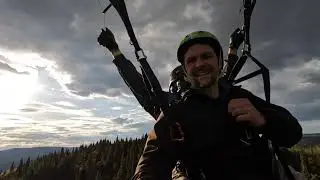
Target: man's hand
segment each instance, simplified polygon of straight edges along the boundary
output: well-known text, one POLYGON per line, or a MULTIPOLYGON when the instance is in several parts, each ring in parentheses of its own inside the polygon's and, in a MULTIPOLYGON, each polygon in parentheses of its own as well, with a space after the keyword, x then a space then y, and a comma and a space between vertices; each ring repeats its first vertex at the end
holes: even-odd
POLYGON ((113 34, 107 27, 104 29, 102 29, 102 31, 97 39, 98 43, 103 46, 105 47, 112 53, 119 51, 119 48, 117 42, 116 42, 113 34))
POLYGON ((241 99, 232 99, 228 104, 228 112, 232 114, 232 116, 236 117, 236 121, 239 122, 247 122, 251 125, 257 127, 259 127, 265 124, 265 119, 263 115, 258 111, 248 99, 244 98, 239 98, 241 99))
POLYGON ((230 35, 229 48, 233 50, 237 50, 242 43, 243 43, 244 39, 244 32, 238 28, 236 29, 235 29, 233 33, 230 35))

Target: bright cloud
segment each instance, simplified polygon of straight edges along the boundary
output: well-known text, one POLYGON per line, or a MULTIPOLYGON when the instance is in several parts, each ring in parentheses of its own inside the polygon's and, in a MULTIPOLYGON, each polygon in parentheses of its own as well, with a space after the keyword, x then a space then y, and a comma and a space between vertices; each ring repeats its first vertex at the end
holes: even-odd
POLYGON ((19 75, 11 73, 3 73, 0 77, 0 84, 2 84, 1 88, 0 89, 0 112, 12 112, 16 111, 31 100, 32 100, 32 96, 34 95, 41 90, 41 85, 39 85, 37 81, 38 77, 37 73, 33 73, 29 75, 19 75))
POLYGON ((55 103, 58 105, 60 105, 70 107, 75 107, 77 106, 69 102, 65 101, 60 101, 55 103))
POLYGON ((213 10, 212 6, 209 1, 199 1, 191 4, 187 4, 183 13, 184 17, 189 20, 201 20, 207 23, 211 23, 212 21, 212 16, 213 10))

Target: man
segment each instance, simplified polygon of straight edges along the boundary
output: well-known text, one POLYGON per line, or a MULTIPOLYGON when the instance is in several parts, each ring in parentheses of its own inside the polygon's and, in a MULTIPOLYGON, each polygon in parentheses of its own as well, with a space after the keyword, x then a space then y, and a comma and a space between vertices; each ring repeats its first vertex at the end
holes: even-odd
POLYGON ((177 52, 177 57, 183 68, 187 78, 191 85, 191 89, 184 101, 172 107, 170 117, 162 114, 159 117, 153 131, 149 135, 145 147, 137 166, 133 180, 160 180, 171 179, 171 172, 177 159, 182 159, 188 169, 193 170, 189 174, 191 178, 198 179, 255 179, 259 180, 266 179, 275 179, 271 173, 268 150, 264 146, 263 140, 258 134, 262 134, 264 138, 269 139, 278 146, 290 147, 296 144, 302 137, 302 129, 296 118, 291 115, 287 110, 282 107, 268 103, 244 89, 226 85, 219 81, 223 65, 223 52, 219 42, 215 36, 208 32, 202 31, 197 31, 189 34, 181 42, 177 52), (183 132, 184 141, 181 145, 166 139, 169 135, 165 134, 166 130, 168 120, 173 121, 171 128, 178 124, 183 132), (250 129, 257 134, 249 139, 246 135, 246 129, 250 129))
MULTIPOLYGON (((128 60, 125 57, 120 50, 115 40, 113 33, 107 28, 102 30, 102 31, 97 39, 99 44, 107 48, 114 58, 113 62, 116 66, 121 76, 127 85, 133 93, 138 101, 141 105, 152 117, 156 119, 160 112, 160 107, 154 102, 147 89, 143 81, 142 75, 138 72, 132 63, 128 60)), ((170 75, 169 91, 168 95, 168 99, 169 103, 174 103, 183 97, 187 93, 190 86, 190 83, 185 80, 185 75, 183 69, 184 68, 180 65, 173 69, 170 75)), ((238 58, 236 54, 237 53, 236 49, 242 44, 244 38, 242 34, 238 28, 230 35, 230 44, 228 58, 228 62, 236 62, 238 58)), ((186 178, 186 174, 183 162, 179 161, 178 160, 176 168, 173 171, 173 179, 186 178)))
MULTIPOLYGON (((171 72, 170 77, 171 78, 170 82, 169 91, 177 96, 181 99, 183 99, 188 95, 190 87, 190 83, 186 80, 186 78, 183 67, 182 65, 179 65, 171 72)), ((228 63, 225 67, 224 71, 230 71, 237 61, 238 60, 237 51, 244 39, 244 35, 242 31, 238 28, 231 33, 230 37, 228 55, 227 61, 228 63)), ((185 166, 182 160, 178 161, 175 167, 172 172, 172 179, 177 180, 189 180, 188 173, 189 169, 188 171, 185 166)))

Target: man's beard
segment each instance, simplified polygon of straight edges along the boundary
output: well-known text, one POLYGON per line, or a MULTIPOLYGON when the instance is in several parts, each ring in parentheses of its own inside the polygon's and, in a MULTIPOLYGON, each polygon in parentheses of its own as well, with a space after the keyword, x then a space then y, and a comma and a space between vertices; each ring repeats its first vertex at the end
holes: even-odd
MULTIPOLYGON (((203 65, 195 69, 191 72, 192 76, 191 80, 190 78, 193 87, 197 89, 200 88, 208 88, 210 87, 217 82, 217 76, 216 78, 215 68, 210 65, 203 65), (209 76, 209 79, 210 80, 206 80, 206 82, 202 82, 202 81, 198 79, 200 77, 201 79, 201 75, 209 76)), ((208 78, 208 77, 204 77, 207 78, 208 78)))
POLYGON ((196 79, 191 80, 193 81, 192 83, 194 88, 209 88, 214 84, 215 84, 217 80, 212 76, 210 77, 212 77, 209 81, 205 83, 201 82, 196 79))

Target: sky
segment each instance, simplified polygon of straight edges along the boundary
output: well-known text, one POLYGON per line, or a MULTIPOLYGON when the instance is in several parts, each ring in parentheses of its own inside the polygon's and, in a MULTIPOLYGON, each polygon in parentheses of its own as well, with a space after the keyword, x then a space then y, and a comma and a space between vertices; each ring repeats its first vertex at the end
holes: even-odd
MULTIPOLYGON (((152 128, 154 121, 141 107, 119 75, 109 52, 97 43, 97 37, 105 25, 113 31, 123 53, 139 68, 123 24, 113 7, 103 17, 102 10, 108 5, 108 1, 66 0, 45 1, 39 0, 0 0, 0 9, 0 150, 17 147, 52 146, 75 146, 92 143, 105 138, 113 140, 117 137, 140 137, 152 128)), ((303 1, 299 0, 269 1, 257 1, 252 18, 251 33, 252 55, 269 68, 271 81, 271 102, 287 108, 301 123, 304 133, 320 133, 320 76, 320 26, 318 22, 320 15, 318 9, 320 2, 316 0, 303 1)), ((217 36, 226 52, 228 47, 229 36, 234 29, 242 26, 241 0, 232 1, 218 0, 177 1, 163 0, 126 0, 127 9, 139 42, 146 54, 149 62, 164 89, 168 90, 169 73, 178 63, 176 59, 176 50, 180 41, 186 34, 196 30, 204 30, 212 32, 217 36)), ((263 98, 263 89, 261 76, 242 83, 243 87, 251 91, 256 95, 263 98)), ((244 75, 258 68, 249 60, 240 74, 244 75)))

